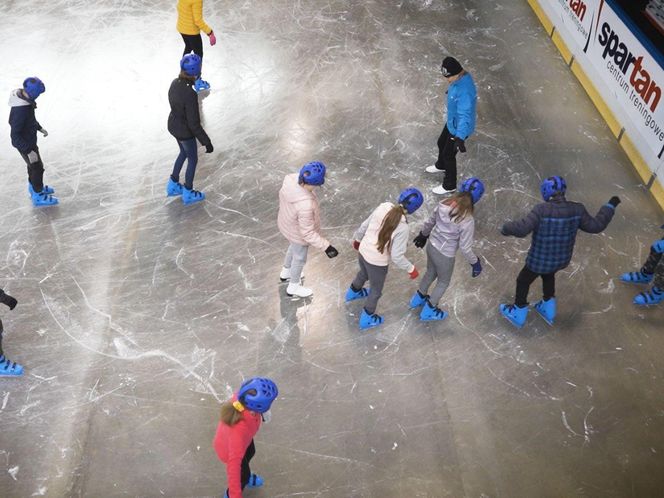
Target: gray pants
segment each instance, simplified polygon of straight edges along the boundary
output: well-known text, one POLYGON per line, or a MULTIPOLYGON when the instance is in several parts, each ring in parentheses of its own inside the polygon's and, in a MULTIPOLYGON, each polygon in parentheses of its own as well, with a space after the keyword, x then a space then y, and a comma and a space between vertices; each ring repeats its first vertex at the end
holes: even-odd
POLYGON ((374 314, 376 310, 377 304, 381 296, 388 270, 388 266, 377 266, 366 262, 360 253, 358 260, 360 269, 351 285, 356 290, 361 289, 368 279, 370 284, 370 291, 364 307, 368 314, 374 314))
POLYGON ((433 282, 437 279, 436 285, 429 297, 429 301, 433 306, 437 306, 448 286, 451 279, 454 268, 455 258, 445 256, 429 243, 427 246, 427 270, 421 280, 419 290, 421 294, 427 295, 429 289, 433 282))
POLYGON ((290 243, 286 255, 283 266, 290 270, 291 275, 290 279, 290 283, 294 284, 298 284, 300 283, 302 271, 307 259, 308 250, 309 246, 301 245, 293 243, 290 243))

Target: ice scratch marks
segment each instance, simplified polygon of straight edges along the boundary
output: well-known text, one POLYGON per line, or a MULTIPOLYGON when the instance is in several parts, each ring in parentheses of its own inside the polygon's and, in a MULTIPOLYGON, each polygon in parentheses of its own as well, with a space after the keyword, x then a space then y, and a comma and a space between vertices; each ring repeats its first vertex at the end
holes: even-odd
POLYGON ((562 422, 564 426, 572 435, 576 437, 580 437, 584 439, 584 445, 590 443, 590 436, 593 432, 592 427, 588 422, 588 418, 594 409, 592 406, 586 413, 583 419, 583 434, 575 431, 570 425, 567 419, 567 414, 563 409, 561 412, 561 416, 562 422))

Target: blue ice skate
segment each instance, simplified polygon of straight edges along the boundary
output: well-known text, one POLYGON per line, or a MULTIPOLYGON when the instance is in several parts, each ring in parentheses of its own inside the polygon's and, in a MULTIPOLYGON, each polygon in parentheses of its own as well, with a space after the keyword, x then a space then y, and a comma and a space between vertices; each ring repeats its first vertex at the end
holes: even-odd
POLYGON ((549 325, 553 325, 554 319, 556 315, 556 298, 551 298, 548 300, 541 300, 534 304, 534 309, 549 325))
POLYGON ((50 206, 57 205, 59 201, 55 196, 41 192, 43 193, 35 193, 31 194, 32 203, 35 207, 46 206, 50 206))
POLYGON ((642 292, 636 296, 633 301, 634 304, 642 306, 656 305, 664 301, 664 289, 653 286, 650 291, 642 292))
POLYGON ((637 284, 646 283, 650 283, 653 278, 653 274, 644 273, 642 270, 637 272, 628 272, 624 273, 620 276, 620 280, 627 283, 639 283, 637 284))
POLYGON ((199 92, 204 90, 208 90, 210 89, 210 85, 207 81, 203 80, 199 77, 194 83, 194 88, 196 92, 199 92))
POLYGON ((449 314, 435 306, 432 306, 427 299, 420 313, 420 321, 440 321, 445 319, 449 314))
POLYGON ((428 296, 422 295, 418 289, 413 295, 411 299, 409 304, 410 308, 418 308, 422 306, 426 303, 427 299, 428 296))
MULTIPOLYGON (((43 185, 43 188, 41 193, 46 194, 54 194, 55 192, 54 188, 51 187, 47 185, 43 185)), ((33 188, 30 182, 28 182, 28 191, 30 195, 31 196, 36 193, 33 188)))
POLYGON ((187 205, 199 202, 205 199, 205 193, 192 189, 188 189, 185 187, 183 187, 182 198, 183 204, 187 205))
POLYGON ((175 196, 182 195, 183 191, 183 185, 179 183, 174 181, 170 178, 169 177, 169 181, 168 181, 166 190, 167 196, 175 196))
POLYGON ((263 486, 264 482, 264 480, 261 476, 252 473, 250 476, 249 481, 247 485, 248 488, 255 488, 263 486))
POLYGON ((525 324, 529 309, 527 305, 522 308, 515 305, 509 304, 501 304, 499 307, 501 314, 506 318, 514 325, 520 329, 525 324))
POLYGON ((17 377, 23 375, 23 367, 17 363, 9 361, 4 355, 0 355, 0 377, 17 377))
POLYGON ((356 291, 350 286, 347 291, 345 295, 345 302, 349 302, 354 300, 366 298, 370 292, 366 288, 362 288, 358 291, 356 291))
POLYGON ((364 330, 371 328, 376 327, 380 325, 384 322, 384 318, 376 314, 370 314, 363 308, 359 323, 359 329, 364 330))

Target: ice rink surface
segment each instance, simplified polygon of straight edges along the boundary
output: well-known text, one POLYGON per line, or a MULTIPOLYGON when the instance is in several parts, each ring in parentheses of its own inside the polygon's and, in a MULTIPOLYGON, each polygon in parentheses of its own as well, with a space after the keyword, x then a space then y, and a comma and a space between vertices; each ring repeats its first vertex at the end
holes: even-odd
MULTIPOLYGON (((175 29, 175 0, 1 1, 0 92, 7 97, 29 74, 42 77, 48 91, 38 99, 37 118, 51 135, 40 139, 47 183, 57 189, 60 207, 33 209, 27 194, 25 165, 10 143, 6 116, 0 124, 1 211, 0 286, 20 300, 14 312, 2 307, 5 353, 27 368, 23 379, 0 379, 0 495, 4 497, 54 496, 221 496, 226 472, 211 448, 220 404, 246 376, 272 376, 281 388, 271 421, 258 435, 252 469, 266 478, 264 488, 245 492, 246 497, 655 497, 664 489, 664 308, 638 309, 630 301, 640 289, 619 283, 619 273, 640 267, 653 240, 661 236, 662 215, 583 90, 567 68, 525 1, 285 1, 205 1, 205 17, 220 39, 216 47, 205 46, 204 75, 213 90, 201 103, 204 124, 216 148, 212 155, 201 154, 195 185, 209 196, 205 203, 186 207, 163 192, 178 148, 166 129, 168 86, 177 73, 183 43, 175 29), (344 304, 342 295, 356 272, 356 255, 348 242, 355 228, 380 202, 395 198, 402 187, 416 185, 427 192, 425 206, 411 218, 412 236, 438 200, 429 191, 436 181, 422 170, 435 159, 435 143, 442 126, 446 85, 439 72, 441 58, 453 53, 473 75, 478 87, 478 130, 459 159, 460 176, 478 175, 489 189, 477 209, 476 249, 485 262, 483 275, 471 280, 469 266, 459 255, 452 284, 440 305, 451 313, 443 323, 422 323, 406 305, 417 284, 392 267, 378 311, 387 322, 375 331, 358 331, 359 302, 344 304), (592 214, 615 193, 623 200, 604 235, 579 234, 573 263, 557 277, 559 316, 553 328, 532 313, 520 332, 499 316, 497 305, 513 300, 514 282, 529 244, 497 233, 504 220, 524 215, 539 200, 538 183, 554 173, 567 178, 570 199, 584 202, 592 214), (312 300, 291 300, 277 279, 287 244, 276 228, 277 194, 283 177, 311 159, 325 161, 330 171, 321 195, 324 233, 342 253, 334 260, 312 249, 305 282, 315 293, 312 300)), ((425 254, 411 245, 408 255, 422 270, 425 254)), ((538 281, 531 288, 531 302, 540 298, 538 281)))

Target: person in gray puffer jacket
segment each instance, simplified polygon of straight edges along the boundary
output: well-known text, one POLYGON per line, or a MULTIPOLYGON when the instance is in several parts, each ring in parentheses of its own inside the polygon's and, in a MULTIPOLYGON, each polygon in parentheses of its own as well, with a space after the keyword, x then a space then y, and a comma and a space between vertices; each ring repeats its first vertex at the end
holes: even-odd
POLYGON ((432 321, 443 320, 449 314, 437 307, 448 286, 454 269, 456 251, 460 250, 472 268, 472 278, 477 277, 482 271, 480 260, 472 250, 474 238, 474 206, 481 198, 485 190, 482 181, 473 177, 464 181, 456 194, 438 204, 431 216, 424 224, 420 233, 414 240, 416 247, 423 248, 429 239, 427 250, 427 270, 421 280, 419 288, 412 297, 410 303, 411 308, 421 308, 420 319, 424 321, 432 321), (430 288, 435 280, 436 284, 432 293, 428 294, 430 288))

